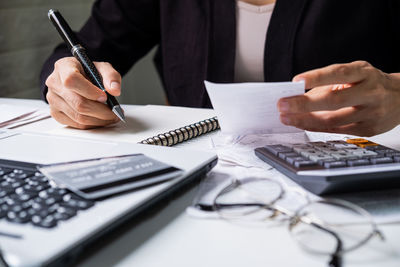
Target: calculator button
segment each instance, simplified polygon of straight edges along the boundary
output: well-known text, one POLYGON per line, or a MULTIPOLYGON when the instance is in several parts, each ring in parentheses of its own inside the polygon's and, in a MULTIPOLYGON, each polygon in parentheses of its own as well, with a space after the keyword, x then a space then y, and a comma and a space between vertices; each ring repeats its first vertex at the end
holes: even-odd
POLYGON ((317 154, 319 155, 314 155, 309 157, 310 160, 315 161, 329 161, 329 160, 333 161, 334 159, 333 157, 327 154, 317 154))
POLYGON ((309 150, 304 150, 300 152, 301 155, 305 157, 308 157, 317 155, 321 154, 321 152, 317 150, 313 149, 307 149, 309 150))
POLYGON ((347 144, 348 142, 341 140, 330 140, 332 141, 328 141, 326 142, 333 145, 338 144, 347 144))
POLYGON ((400 156, 400 152, 393 150, 394 151, 385 153, 385 156, 388 157, 395 157, 395 156, 399 157, 400 156))
POLYGON ((293 145, 293 150, 298 153, 300 153, 307 150, 314 149, 308 145, 302 144, 304 145, 293 145))
POLYGON ((360 138, 354 138, 352 139, 347 139, 346 142, 350 144, 358 144, 356 145, 366 143, 370 142, 366 139, 360 138))
POLYGON ((346 149, 357 148, 359 147, 353 144, 343 143, 344 144, 340 143, 342 144, 334 144, 333 146, 338 149, 346 149))
POLYGON ((331 156, 338 160, 350 160, 357 159, 357 157, 352 154, 345 152, 341 152, 339 153, 332 153, 331 156))
POLYGON ((293 165, 296 163, 294 162, 301 161, 305 161, 308 159, 303 157, 299 156, 301 157, 287 157, 286 160, 289 164, 293 165))
POLYGON ((378 144, 372 142, 368 142, 368 143, 359 144, 358 146, 362 148, 365 148, 371 146, 377 146, 378 144))
POLYGON ((344 161, 333 161, 329 162, 324 162, 323 166, 326 168, 333 168, 346 167, 346 162, 344 161))
POLYGON ((370 159, 373 164, 378 164, 393 163, 393 159, 390 157, 383 157, 379 158, 372 158, 370 159))
POLYGON ((321 151, 328 149, 334 148, 329 144, 326 144, 326 143, 322 145, 315 145, 314 148, 321 151))
POLYGON ((264 147, 268 150, 268 151, 276 156, 278 156, 279 153, 289 152, 293 152, 293 149, 289 147, 282 145, 268 145, 264 147))
POLYGON ((374 151, 378 153, 383 153, 392 151, 392 149, 390 149, 384 146, 379 145, 377 146, 366 147, 365 149, 374 151))
POLYGON ((371 164, 370 160, 366 159, 359 159, 355 160, 349 160, 347 161, 347 165, 352 167, 357 166, 369 165, 371 164))
POLYGON ((320 150, 324 153, 330 154, 337 153, 347 153, 346 151, 342 149, 338 149, 333 147, 327 147, 329 148, 324 148, 320 150))
POLYGON ((357 150, 351 151, 352 154, 359 157, 370 157, 378 155, 379 154, 373 151, 362 149, 359 150, 357 150))
POLYGON ((278 157, 284 160, 288 157, 300 157, 300 154, 293 152, 287 152, 283 153, 281 151, 278 155, 280 156, 278 157))
POLYGON ((368 150, 375 151, 377 148, 378 150, 380 146, 378 145, 376 146, 368 146, 363 149, 368 150))
POLYGON ((294 164, 295 167, 297 168, 306 167, 313 166, 317 165, 317 163, 313 161, 309 160, 305 160, 307 161, 296 161, 294 164))

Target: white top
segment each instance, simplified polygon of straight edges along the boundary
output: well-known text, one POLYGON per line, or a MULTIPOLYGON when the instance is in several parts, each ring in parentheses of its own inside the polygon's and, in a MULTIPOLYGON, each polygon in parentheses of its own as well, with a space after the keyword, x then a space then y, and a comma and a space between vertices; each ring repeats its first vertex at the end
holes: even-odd
POLYGON ((237 1, 236 18, 236 45, 235 68, 235 82, 260 82, 264 81, 264 51, 267 31, 271 17, 275 4, 271 4, 260 6, 249 4, 241 1, 237 1))

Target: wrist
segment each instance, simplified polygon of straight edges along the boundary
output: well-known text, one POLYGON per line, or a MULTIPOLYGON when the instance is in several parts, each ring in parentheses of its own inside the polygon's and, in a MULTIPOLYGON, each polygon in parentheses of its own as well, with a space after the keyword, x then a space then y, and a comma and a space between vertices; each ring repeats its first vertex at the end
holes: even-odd
POLYGON ((393 113, 395 114, 393 114, 396 118, 397 125, 399 125, 400 123, 400 73, 389 73, 391 74, 386 74, 389 85, 390 91, 392 92, 393 96, 393 100, 396 104, 396 108, 393 113))

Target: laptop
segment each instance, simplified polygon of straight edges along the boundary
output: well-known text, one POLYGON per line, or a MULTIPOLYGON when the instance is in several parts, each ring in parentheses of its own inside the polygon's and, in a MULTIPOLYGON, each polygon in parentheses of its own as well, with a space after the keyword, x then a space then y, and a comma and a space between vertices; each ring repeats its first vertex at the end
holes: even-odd
MULTIPOLYGON (((0 134, 0 184, 2 180, 1 170, 11 172, 16 177, 23 178, 23 184, 15 184, 16 187, 37 188, 43 185, 43 189, 35 199, 43 198, 44 207, 53 207, 53 211, 47 211, 43 206, 39 212, 44 212, 43 217, 36 215, 36 219, 23 217, 10 217, 13 213, 0 212, 0 253, 8 266, 61 266, 70 265, 72 260, 82 249, 125 221, 130 220, 145 210, 151 209, 153 205, 170 197, 184 186, 194 182, 203 176, 215 166, 218 157, 213 153, 179 148, 164 147, 110 141, 106 142, 87 139, 65 137, 35 133, 4 131, 0 134), (36 171, 36 166, 40 165, 130 154, 142 153, 146 156, 184 171, 179 176, 167 181, 140 189, 127 192, 103 199, 94 201, 83 199, 64 189, 46 185, 46 178, 36 171), (55 214, 54 209, 58 211, 57 216, 47 216, 47 212, 55 214), (56 201, 60 201, 64 204, 59 205, 56 201)), ((25 201, 14 207, 28 207, 25 201)), ((7 195, 0 187, 0 194, 7 195)), ((27 202, 32 201, 28 193, 27 202)), ((4 201, 5 197, 0 197, 0 202, 4 201)))

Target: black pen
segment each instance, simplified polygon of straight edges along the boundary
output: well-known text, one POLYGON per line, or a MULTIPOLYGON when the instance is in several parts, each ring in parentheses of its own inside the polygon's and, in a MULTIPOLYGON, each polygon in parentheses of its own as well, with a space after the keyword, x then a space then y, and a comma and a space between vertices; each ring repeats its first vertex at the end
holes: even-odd
POLYGON ((49 18, 71 51, 72 55, 80 62, 85 72, 89 78, 92 83, 106 93, 107 97, 106 103, 117 116, 125 123, 125 117, 123 111, 115 97, 109 94, 106 90, 104 86, 102 77, 92 62, 87 55, 84 47, 80 44, 79 44, 75 35, 59 11, 50 9, 48 13, 49 18))

